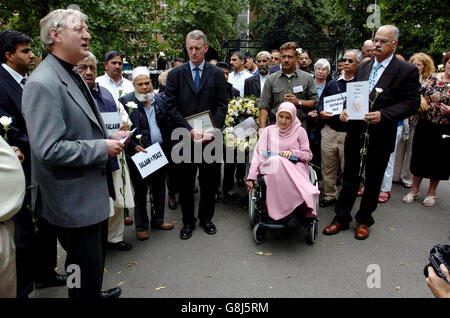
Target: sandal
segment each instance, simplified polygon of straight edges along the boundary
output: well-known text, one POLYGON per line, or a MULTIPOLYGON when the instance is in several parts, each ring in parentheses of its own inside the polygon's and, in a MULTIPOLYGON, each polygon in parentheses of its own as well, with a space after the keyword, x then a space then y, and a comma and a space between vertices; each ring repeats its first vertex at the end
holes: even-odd
POLYGON ((413 202, 419 198, 419 193, 413 194, 410 192, 402 198, 402 202, 408 204, 413 202))
POLYGON ((360 189, 359 187, 358 194, 358 196, 362 196, 364 193, 365 188, 363 185, 360 189))
POLYGON ((435 205, 437 196, 426 196, 423 201, 423 205, 427 207, 431 207, 435 205))
POLYGON ((390 197, 390 191, 385 191, 387 192, 380 192, 378 202, 380 203, 384 203, 388 201, 390 197))
POLYGON ((409 183, 405 183, 402 185, 406 188, 412 188, 413 185, 409 183))

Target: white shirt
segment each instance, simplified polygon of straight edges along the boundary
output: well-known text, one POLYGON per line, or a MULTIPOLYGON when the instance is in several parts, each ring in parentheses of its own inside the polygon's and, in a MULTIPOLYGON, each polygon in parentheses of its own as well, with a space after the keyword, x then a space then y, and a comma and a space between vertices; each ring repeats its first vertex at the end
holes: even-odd
POLYGON ((17 82, 22 88, 23 90, 24 86, 24 84, 23 86, 22 81, 24 77, 11 68, 6 64, 3 63, 2 65, 5 69, 17 82))
POLYGON ((229 74, 229 77, 228 82, 232 84, 235 89, 239 90, 241 98, 242 97, 244 97, 244 91, 245 79, 246 79, 253 76, 252 74, 245 69, 244 70, 238 73, 233 72, 229 74))
POLYGON ((378 64, 379 64, 383 65, 378 69, 375 80, 375 86, 378 81, 386 68, 392 60, 393 58, 393 53, 392 55, 384 60, 380 63, 378 63, 376 59, 375 57, 374 63, 372 67, 373 68, 377 67, 378 64))
POLYGON ((261 93, 263 91, 264 85, 266 80, 269 75, 270 74, 268 74, 264 76, 260 74, 258 74, 260 78, 261 93))
POLYGON ((122 79, 117 83, 112 79, 105 73, 104 75, 96 78, 96 82, 98 83, 105 88, 112 94, 115 99, 118 99, 119 97, 134 91, 134 87, 131 81, 128 80, 122 77, 122 79), (123 90, 121 94, 119 94, 119 90, 123 90))

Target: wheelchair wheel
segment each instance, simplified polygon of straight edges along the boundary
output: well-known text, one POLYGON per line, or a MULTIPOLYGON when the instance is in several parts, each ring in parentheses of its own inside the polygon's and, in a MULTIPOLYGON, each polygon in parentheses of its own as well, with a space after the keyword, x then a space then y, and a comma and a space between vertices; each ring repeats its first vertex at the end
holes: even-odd
POLYGON ((251 190, 253 191, 249 194, 249 212, 250 224, 253 229, 255 223, 256 217, 256 197, 255 190, 251 190))
POLYGON ((264 242, 266 238, 266 229, 261 227, 260 224, 256 224, 253 228, 253 235, 254 241, 258 244, 260 244, 264 242))
POLYGON ((308 230, 307 243, 311 245, 315 243, 316 238, 318 231, 318 224, 316 219, 314 219, 308 227, 308 230))

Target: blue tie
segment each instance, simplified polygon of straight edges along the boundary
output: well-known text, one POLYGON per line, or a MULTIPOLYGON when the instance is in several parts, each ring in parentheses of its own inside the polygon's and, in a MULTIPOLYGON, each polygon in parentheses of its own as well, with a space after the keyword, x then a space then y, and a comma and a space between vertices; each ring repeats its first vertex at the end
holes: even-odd
POLYGON ((369 78, 369 93, 371 92, 376 84, 377 73, 378 71, 382 66, 382 64, 380 63, 376 65, 378 66, 372 68, 369 78))
POLYGON ((195 73, 194 84, 196 93, 198 93, 200 78, 200 68, 196 67, 197 68, 194 68, 195 73))

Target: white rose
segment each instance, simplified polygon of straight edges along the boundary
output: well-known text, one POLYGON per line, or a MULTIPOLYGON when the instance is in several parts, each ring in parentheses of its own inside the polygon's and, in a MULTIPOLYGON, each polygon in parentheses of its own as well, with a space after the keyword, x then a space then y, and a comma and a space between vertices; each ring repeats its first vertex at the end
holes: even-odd
POLYGON ((138 106, 135 102, 131 101, 129 101, 126 105, 127 107, 135 109, 136 108, 138 108, 138 106))
POLYGON ((6 128, 7 127, 12 123, 12 118, 6 116, 2 116, 0 119, 0 124, 1 122, 2 126, 6 128))
POLYGON ((140 135, 136 135, 136 137, 139 141, 142 137, 142 134, 138 134, 140 135))
POLYGON ((378 93, 382 93, 383 91, 383 89, 381 88, 377 88, 379 87, 375 88, 376 92, 378 93))

